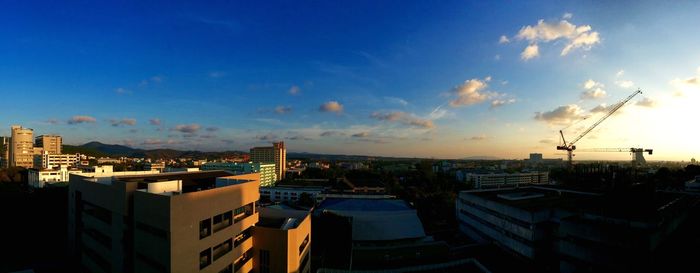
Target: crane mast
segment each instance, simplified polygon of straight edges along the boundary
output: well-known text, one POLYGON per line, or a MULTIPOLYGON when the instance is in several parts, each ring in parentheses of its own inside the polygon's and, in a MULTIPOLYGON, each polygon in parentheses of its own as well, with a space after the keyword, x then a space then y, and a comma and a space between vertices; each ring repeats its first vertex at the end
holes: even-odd
POLYGON ((638 89, 626 98, 619 102, 614 105, 609 111, 593 124, 590 126, 579 135, 571 141, 567 143, 563 133, 563 129, 559 131, 562 141, 562 145, 556 146, 557 150, 567 150, 568 163, 570 168, 572 168, 573 152, 576 148, 575 143, 576 143, 599 125, 623 106, 635 96, 643 92, 639 89, 638 89))

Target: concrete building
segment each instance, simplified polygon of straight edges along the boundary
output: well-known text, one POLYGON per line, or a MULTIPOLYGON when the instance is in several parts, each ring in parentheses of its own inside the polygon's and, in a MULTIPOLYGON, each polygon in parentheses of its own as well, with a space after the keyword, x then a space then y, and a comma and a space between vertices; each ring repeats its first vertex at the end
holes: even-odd
POLYGON ((67 166, 72 167, 77 166, 79 162, 79 156, 76 154, 54 154, 44 151, 39 155, 34 155, 34 168, 39 169, 51 169, 55 167, 63 166, 67 166))
POLYGON ((294 202, 298 201, 302 193, 306 193, 314 200, 318 202, 322 201, 318 196, 328 189, 328 187, 318 186, 299 186, 289 185, 287 186, 261 187, 260 192, 261 198, 266 198, 273 202, 278 202, 289 201, 294 202))
POLYGON ((284 179, 286 172, 286 150, 284 142, 274 142, 272 147, 255 147, 250 149, 250 158, 252 162, 273 163, 275 164, 275 172, 278 180, 284 179))
POLYGON ((123 175, 115 175, 97 168, 94 173, 84 173, 70 176, 69 191, 69 247, 84 270, 91 272, 308 272, 308 261, 304 261, 310 251, 310 217, 299 212, 273 212, 268 216, 259 212, 256 203, 259 199, 259 173, 233 175, 225 171, 208 171, 123 175))
POLYGON ((13 125, 11 128, 11 138, 9 148, 9 167, 16 167, 33 168, 33 163, 34 148, 33 141, 33 129, 22 127, 18 125, 13 125))
POLYGON ((166 167, 166 166, 165 162, 149 162, 145 164, 144 169, 147 170, 157 170, 160 172, 164 172, 166 167))
POLYGON ((529 157, 529 161, 533 163, 541 162, 543 159, 543 155, 540 153, 530 153, 529 157))
POLYGON ((51 154, 62 154, 62 140, 61 136, 55 135, 40 135, 35 138, 35 145, 33 146, 42 148, 44 152, 51 154))
POLYGON ((222 170, 231 172, 235 174, 254 173, 260 173, 260 183, 261 187, 270 187, 275 185, 277 181, 276 169, 276 165, 272 163, 250 162, 245 163, 227 162, 207 162, 199 168, 202 170, 222 170))
POLYGON ((0 168, 8 168, 10 137, 0 136, 0 168))
POLYGON ((471 182, 475 189, 519 186, 531 184, 544 184, 549 183, 549 172, 537 172, 515 173, 483 173, 463 171, 460 171, 456 173, 457 178, 464 182, 471 182))
POLYGON ((260 213, 259 221, 255 226, 253 230, 253 246, 255 255, 253 259, 253 266, 255 272, 262 273, 278 272, 283 273, 305 273, 310 272, 311 240, 311 217, 308 211, 288 210, 262 207, 258 209, 260 213))
POLYGON ((64 182, 69 182, 69 174, 78 174, 82 173, 82 170, 76 169, 72 169, 65 165, 61 165, 54 168, 46 169, 33 169, 35 168, 28 169, 28 186, 35 188, 42 188, 49 184, 52 184, 64 182))
POLYGON ((510 252, 529 259, 549 270, 564 272, 610 272, 643 271, 646 262, 650 261, 655 249, 664 242, 700 203, 700 197, 696 196, 655 192, 652 198, 646 193, 636 194, 628 192, 621 196, 602 193, 578 191, 557 187, 533 187, 512 189, 461 191, 456 202, 456 212, 460 230, 478 242, 493 243, 510 252))

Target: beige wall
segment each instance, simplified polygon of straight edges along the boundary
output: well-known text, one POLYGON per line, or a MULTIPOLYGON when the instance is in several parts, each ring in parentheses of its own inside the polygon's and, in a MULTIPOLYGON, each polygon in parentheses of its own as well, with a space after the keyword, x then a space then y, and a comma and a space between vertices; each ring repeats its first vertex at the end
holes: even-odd
POLYGON ((308 272, 310 267, 310 262, 309 260, 303 269, 299 268, 301 261, 304 256, 309 255, 308 259, 310 259, 311 233, 311 218, 308 214, 296 228, 285 230, 274 228, 256 226, 253 233, 254 245, 254 272, 260 272, 260 250, 264 250, 269 251, 270 257, 269 272, 285 272, 289 273, 308 272), (307 235, 309 239, 303 251, 299 253, 299 247, 305 239, 307 235))
POLYGON ((33 146, 33 130, 28 128, 24 128, 20 126, 14 125, 11 128, 11 138, 9 150, 9 158, 10 156, 9 165, 14 166, 29 168, 33 168, 33 155, 34 151, 33 146))

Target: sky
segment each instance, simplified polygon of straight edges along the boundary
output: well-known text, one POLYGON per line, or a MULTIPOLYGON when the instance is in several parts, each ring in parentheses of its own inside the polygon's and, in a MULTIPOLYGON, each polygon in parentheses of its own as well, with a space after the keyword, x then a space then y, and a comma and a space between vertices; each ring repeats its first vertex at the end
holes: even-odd
MULTIPOLYGON (((692 1, 265 1, 160 2, 156 1, 0 1, 0 135, 9 135, 12 123, 35 129, 35 134, 61 134, 66 144, 81 144, 92 141, 149 149, 164 148, 211 151, 242 150, 284 140, 290 152, 441 158, 462 158, 472 156, 494 156, 504 158, 526 158, 529 153, 543 153, 548 159, 565 157, 555 149, 562 127, 565 137, 571 140, 636 89, 643 91, 576 144, 579 149, 640 147, 655 150, 648 160, 689 160, 700 155, 700 127, 694 121, 700 96, 700 3, 692 1)), ((576 159, 628 159, 629 153, 576 152, 576 159)))

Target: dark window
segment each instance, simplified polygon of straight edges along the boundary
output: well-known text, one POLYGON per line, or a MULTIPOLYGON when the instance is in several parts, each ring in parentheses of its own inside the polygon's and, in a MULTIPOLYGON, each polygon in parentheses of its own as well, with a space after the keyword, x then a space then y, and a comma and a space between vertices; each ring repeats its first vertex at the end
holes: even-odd
POLYGON ((83 253, 88 257, 103 270, 106 272, 111 272, 111 265, 109 261, 103 257, 98 254, 93 250, 88 247, 83 246, 83 253))
POLYGON ((304 270, 309 260, 310 253, 307 253, 302 260, 299 267, 299 272, 304 272, 304 270))
POLYGON ((107 224, 111 224, 112 221, 111 212, 108 210, 99 206, 86 202, 83 201, 83 211, 87 214, 107 224))
POLYGON ((240 268, 248 261, 253 257, 253 249, 250 249, 242 255, 241 256, 234 264, 234 269, 237 270, 240 268))
POLYGON ((219 273, 233 273, 233 265, 231 264, 227 265, 226 267, 219 271, 219 273))
POLYGON ((233 246, 232 239, 229 239, 218 245, 213 248, 213 259, 216 260, 228 253, 232 250, 233 246))
POLYGON ((211 264, 211 249, 207 249, 201 252, 200 253, 200 269, 204 269, 206 267, 211 264))
POLYGON ((164 265, 152 258, 137 252, 135 256, 136 256, 136 259, 148 265, 153 269, 158 272, 167 272, 166 266, 164 265))
POLYGON ((206 219, 201 221, 200 222, 200 239, 202 239, 208 237, 210 234, 211 236, 211 223, 210 219, 206 219))
POLYGON ((233 224, 232 215, 232 211, 229 211, 222 214, 217 215, 213 217, 213 231, 216 232, 225 228, 232 225, 233 224))
POLYGON ((269 251, 265 250, 261 250, 259 251, 260 259, 260 273, 270 273, 270 260, 269 251))
MULTIPOLYGON (((136 222, 135 227, 139 230, 159 238, 167 239, 167 232, 164 230, 139 222, 136 222)), ((201 227, 201 222, 200 224, 200 229, 201 227)))
POLYGON ((303 242, 300 244, 299 249, 299 254, 300 256, 308 244, 309 240, 309 235, 307 234, 303 242))
POLYGON ((95 229, 89 228, 85 228, 83 232, 91 238, 108 249, 111 249, 112 243, 112 241, 110 237, 99 231, 95 229))
POLYGON ((251 232, 252 227, 249 227, 249 228, 245 230, 239 234, 235 237, 234 238, 234 247, 238 247, 238 246, 249 238, 252 237, 251 232))

